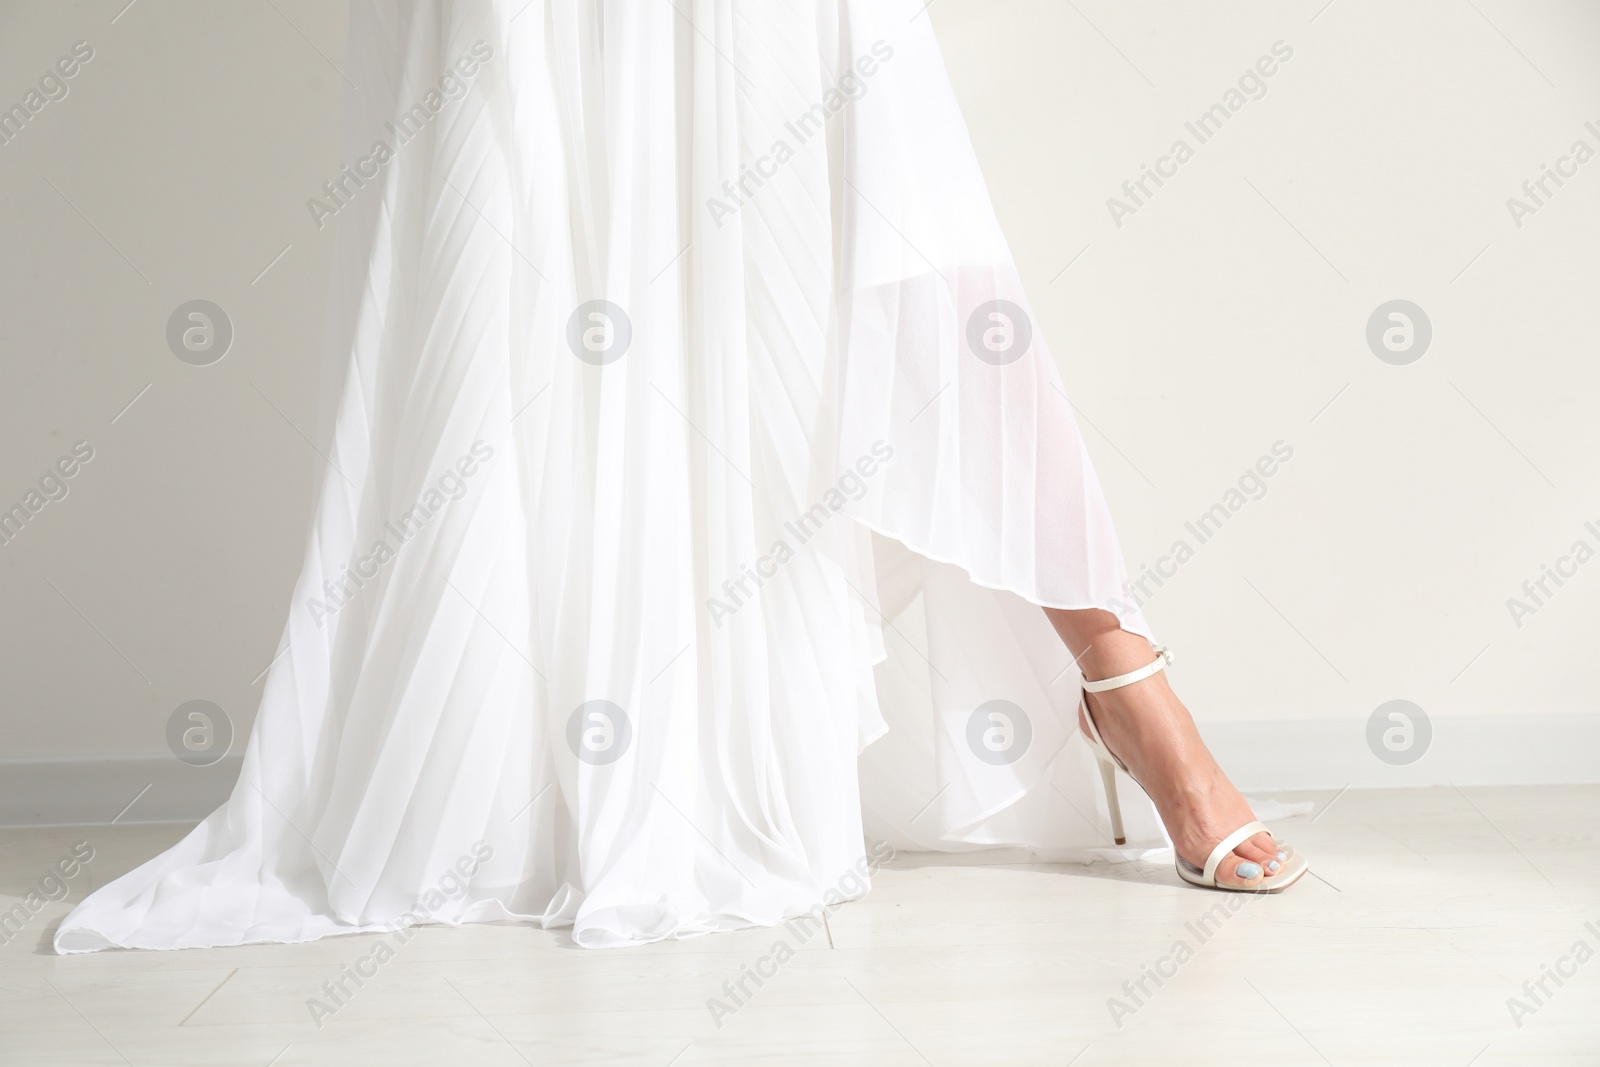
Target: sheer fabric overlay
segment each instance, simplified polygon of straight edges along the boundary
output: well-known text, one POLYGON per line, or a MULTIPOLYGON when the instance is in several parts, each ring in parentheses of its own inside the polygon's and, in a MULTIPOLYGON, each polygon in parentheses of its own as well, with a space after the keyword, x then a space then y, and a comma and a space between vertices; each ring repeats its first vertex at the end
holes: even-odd
MULTIPOLYGON (((596 0, 421 0, 355 6, 339 191, 307 211, 337 233, 321 472, 305 560, 232 797, 175 847, 89 896, 58 928, 58 951, 289 942, 415 924, 517 919, 570 928, 576 944, 599 948, 771 923, 868 891, 864 873, 892 848, 950 851, 1011 845, 1082 861, 1113 855, 1092 759, 1074 729, 1079 676, 1038 605, 1105 608, 1148 637, 1146 621, 1122 599, 1126 577, 1102 493, 995 217, 928 22, 914 0, 687 0, 649 5, 596 0)), ((1123 796, 1134 846, 1164 843, 1151 807, 1123 796)))

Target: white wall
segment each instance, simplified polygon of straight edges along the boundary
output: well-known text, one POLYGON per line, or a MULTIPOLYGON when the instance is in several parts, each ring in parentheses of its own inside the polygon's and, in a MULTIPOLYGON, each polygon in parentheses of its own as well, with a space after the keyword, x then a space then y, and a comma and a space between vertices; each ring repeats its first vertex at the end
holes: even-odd
POLYGON ((1257 784, 1595 778, 1600 700, 1600 557, 1516 626, 1505 602, 1581 538, 1600 552, 1600 368, 1596 362, 1600 157, 1588 163, 1518 228, 1506 200, 1581 139, 1600 152, 1600 7, 1576 4, 1325 2, 1184 5, 936 0, 931 9, 1002 219, 1066 378, 1121 528, 1130 567, 1156 563, 1185 528, 1280 439, 1295 455, 1149 602, 1146 613, 1179 657, 1173 676, 1231 764, 1257 784), (1413 766, 1392 769, 1367 751, 1362 726, 1381 702, 1413 700, 1435 725, 1435 749, 1413 766), (1410 366, 1385 364, 1366 345, 1366 322, 1378 305, 1399 297, 1421 305, 1434 326, 1431 348, 1410 366), (1294 54, 1206 144, 1184 129, 1280 39, 1294 54), (1105 202, 1182 137, 1196 152, 1119 228, 1105 202), (1534 735, 1522 744, 1512 733, 1528 715, 1534 735))
MULTIPOLYGON (((934 0, 930 9, 995 199, 1117 513, 1130 566, 1155 565, 1186 528, 1280 440, 1294 455, 1148 602, 1147 615, 1179 656, 1174 677, 1231 766, 1252 786, 1598 778, 1600 558, 1516 626, 1505 602, 1581 538, 1600 551, 1600 368, 1596 362, 1600 158, 1586 164, 1518 227, 1506 200, 1581 139, 1600 152, 1600 9, 1591 4, 1333 2, 1127 5, 1103 0, 934 0), (1364 743, 1367 718, 1389 698, 1414 700, 1433 722, 1433 749, 1410 767, 1381 764, 1364 743), (1432 346, 1415 364, 1388 365, 1367 348, 1366 321, 1379 304, 1405 298, 1432 320, 1432 346), (1281 40, 1293 53, 1206 144, 1184 129, 1281 40), (1119 227, 1106 204, 1181 137, 1195 154, 1119 227)), ((167 717, 184 700, 215 700, 247 732, 298 569, 309 512, 324 281, 332 231, 314 227, 304 205, 334 169, 345 5, 317 0, 234 3, 0 3, 0 107, 18 100, 79 39, 93 57, 0 154, 0 508, 15 502, 79 439, 95 455, 0 557, 0 819, 108 818, 147 781, 153 788, 128 818, 182 815, 224 788, 230 763, 199 773, 166 754, 167 717), (231 352, 212 367, 187 366, 166 349, 168 315, 195 297, 221 304, 237 330, 231 352)))
POLYGON ((144 754, 131 768, 62 762, 0 768, 0 820, 49 815, 68 795, 86 796, 74 817, 114 817, 144 784, 160 780, 127 819, 183 807, 164 794, 215 782, 216 775, 181 765, 168 754, 164 731, 173 708, 191 698, 214 700, 246 731, 261 691, 253 682, 274 653, 305 540, 315 455, 301 435, 315 436, 322 310, 332 229, 317 233, 303 205, 335 166, 340 76, 320 52, 342 61, 345 5, 308 0, 217 4, 192 0, 72 2, 0 2, 0 106, 10 107, 79 39, 94 48, 63 100, 48 103, 0 153, 0 506, 14 504, 76 440, 90 441, 95 456, 15 540, 0 547, 0 760, 144 754), (168 351, 164 328, 174 307, 199 297, 224 307, 237 331, 231 352, 212 367, 189 367, 168 351))

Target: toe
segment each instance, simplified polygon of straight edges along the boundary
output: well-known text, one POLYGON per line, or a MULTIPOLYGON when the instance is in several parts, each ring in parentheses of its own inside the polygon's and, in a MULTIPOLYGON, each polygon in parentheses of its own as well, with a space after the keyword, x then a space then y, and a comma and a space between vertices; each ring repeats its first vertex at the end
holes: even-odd
POLYGON ((1237 888, 1257 888, 1268 874, 1262 863, 1243 858, 1236 852, 1228 855, 1218 864, 1216 880, 1219 885, 1237 888))
POLYGON ((1282 850, 1273 841, 1269 834, 1258 834, 1234 848, 1234 854, 1247 861, 1253 862, 1265 868, 1269 875, 1276 870, 1281 861, 1278 854, 1282 850))

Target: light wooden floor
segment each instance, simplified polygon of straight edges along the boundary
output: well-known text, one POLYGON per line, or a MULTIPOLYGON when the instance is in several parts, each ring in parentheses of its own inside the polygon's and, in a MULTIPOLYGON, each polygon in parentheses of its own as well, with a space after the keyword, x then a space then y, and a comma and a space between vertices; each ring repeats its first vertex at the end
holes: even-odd
POLYGON ((318 1028, 305 1002, 375 945, 379 935, 330 939, 308 945, 54 956, 49 938, 71 902, 180 837, 183 826, 0 829, 0 898, 8 909, 75 840, 90 839, 97 855, 66 901, 49 906, 0 951, 0 1064, 171 1065, 625 1064, 684 1067, 710 1063, 913 1065, 1384 1064, 1492 1067, 1538 1063, 1600 1065, 1600 787, 1527 787, 1318 793, 1316 813, 1280 822, 1280 832, 1312 857, 1319 875, 1277 897, 1237 898, 1182 887, 1162 864, 1095 868, 904 856, 879 875, 870 897, 831 914, 830 933, 811 938, 731 1016, 714 1021, 707 1002, 761 958, 784 931, 756 930, 624 950, 580 951, 564 933, 514 925, 422 929, 318 1028), (1570 973, 1537 1005, 1522 991, 1582 940, 1596 956, 1559 964, 1570 973), (1156 964, 1173 976, 1133 998, 1123 987, 1156 964), (1204 942, 1195 932, 1207 911, 1231 900, 1243 906, 1214 918, 1204 942), (1515 1021, 1507 1001, 1515 995, 1534 1009, 1515 1021), (1193 957, 1162 962, 1181 938, 1193 957))

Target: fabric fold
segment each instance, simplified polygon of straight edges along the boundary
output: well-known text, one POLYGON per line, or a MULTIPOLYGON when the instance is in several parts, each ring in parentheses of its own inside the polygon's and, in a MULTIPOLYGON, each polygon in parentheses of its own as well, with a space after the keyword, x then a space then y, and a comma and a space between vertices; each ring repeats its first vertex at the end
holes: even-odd
MULTIPOLYGON (((996 221, 929 24, 911 0, 700 0, 636 6, 601 0, 412 0, 353 5, 341 181, 311 214, 338 226, 315 514, 285 627, 231 798, 173 848, 90 895, 57 929, 59 952, 288 942, 409 925, 515 919, 566 928, 582 947, 609 947, 771 923, 863 894, 882 850, 1014 847, 1085 861, 1108 855, 1107 823, 1090 757, 1074 730, 1079 677, 1039 606, 1102 607, 1148 637, 1145 621, 1120 599, 1126 579, 1112 524, 1057 371, 996 221)), ((1162 843, 1150 805, 1123 798, 1135 844, 1162 843)))

